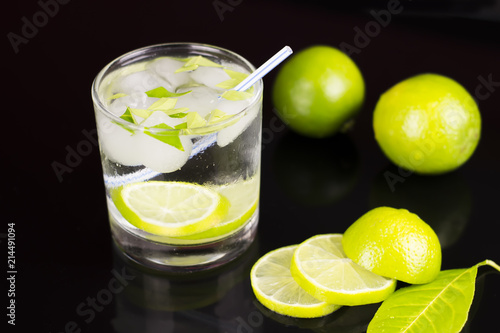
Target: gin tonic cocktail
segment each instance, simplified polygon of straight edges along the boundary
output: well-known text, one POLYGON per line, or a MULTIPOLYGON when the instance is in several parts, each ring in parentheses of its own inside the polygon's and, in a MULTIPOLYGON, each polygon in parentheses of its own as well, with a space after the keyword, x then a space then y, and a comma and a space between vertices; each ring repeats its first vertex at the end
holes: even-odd
POLYGON ((202 269, 222 264, 244 252, 254 239, 258 220, 260 173, 262 100, 262 84, 260 80, 245 92, 232 89, 256 69, 247 61, 233 52, 209 45, 186 43, 176 43, 151 46, 125 54, 107 65, 97 76, 92 89, 110 223, 113 237, 120 249, 132 259, 146 265, 173 271, 202 269))

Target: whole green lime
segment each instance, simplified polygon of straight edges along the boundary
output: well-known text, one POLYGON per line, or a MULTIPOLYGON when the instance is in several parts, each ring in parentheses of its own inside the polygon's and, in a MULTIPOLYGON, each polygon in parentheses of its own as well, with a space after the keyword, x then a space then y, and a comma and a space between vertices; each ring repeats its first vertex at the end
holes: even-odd
POLYGON ((416 215, 405 209, 397 209, 389 207, 378 207, 367 212, 352 224, 345 232, 342 239, 342 243, 346 256, 366 269, 376 274, 413 284, 421 284, 433 281, 439 272, 441 267, 442 256, 440 242, 433 229, 416 215))
POLYGON ((293 55, 280 69, 275 80, 272 93, 273 102, 276 110, 283 122, 296 132, 305 136, 316 138, 326 137, 334 134, 349 120, 355 116, 363 103, 365 94, 365 86, 363 77, 357 65, 343 52, 333 47, 320 45, 307 48, 293 55))
POLYGON ((475 150, 480 138, 481 126, 481 119, 478 107, 473 98, 461 85, 451 78, 436 74, 422 74, 407 79, 395 85, 382 95, 376 105, 373 120, 373 124, 376 140, 387 157, 395 164, 409 170, 422 174, 440 174, 456 169, 467 161, 475 150))

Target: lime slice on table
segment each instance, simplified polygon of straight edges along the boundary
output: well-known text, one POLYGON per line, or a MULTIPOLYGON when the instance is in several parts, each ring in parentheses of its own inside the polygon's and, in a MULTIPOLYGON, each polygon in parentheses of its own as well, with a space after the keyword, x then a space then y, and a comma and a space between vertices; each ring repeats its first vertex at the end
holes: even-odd
POLYGON ((324 316, 329 314, 340 308, 340 306, 326 303, 315 298, 309 294, 299 286, 292 276, 290 270, 290 265, 292 257, 297 245, 293 245, 274 250, 266 254, 255 263, 251 271, 251 284, 256 297, 263 305, 271 310, 280 314, 300 318, 311 318, 324 316))
POLYGON ((387 298, 396 288, 396 280, 383 277, 369 271, 355 263, 346 256, 342 247, 342 234, 327 234, 312 237, 300 244, 294 253, 291 265, 291 274, 300 286, 310 294, 320 300, 330 303, 353 306, 380 302, 387 298))
POLYGON ((118 210, 132 225, 151 234, 174 237, 190 235, 204 231, 219 223, 227 213, 229 204, 226 199, 216 192, 204 186, 190 183, 175 182, 152 181, 129 184, 112 192, 112 198, 118 210))
POLYGON ((259 198, 259 177, 254 177, 249 180, 226 185, 210 187, 215 191, 228 200, 229 204, 229 208, 227 213, 221 221, 210 229, 200 233, 178 238, 185 240, 200 240, 211 241, 222 237, 234 232, 241 227, 252 217, 258 206, 259 198))

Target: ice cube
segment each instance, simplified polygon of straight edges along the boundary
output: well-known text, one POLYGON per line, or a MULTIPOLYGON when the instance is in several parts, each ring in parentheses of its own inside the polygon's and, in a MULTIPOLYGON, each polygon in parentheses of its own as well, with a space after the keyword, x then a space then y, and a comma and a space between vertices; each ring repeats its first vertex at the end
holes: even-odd
POLYGON ((257 104, 251 108, 246 111, 248 112, 233 124, 219 131, 217 135, 217 142, 218 146, 223 147, 229 144, 235 140, 240 134, 244 132, 259 113, 260 105, 261 104, 257 104))
POLYGON ((184 152, 170 145, 137 130, 133 134, 103 115, 98 114, 96 118, 99 141, 102 150, 109 160, 127 166, 132 166, 143 165, 157 172, 167 173, 175 171, 181 168, 186 162, 191 154, 192 146, 192 141, 191 136, 179 136, 184 150, 184 152))
POLYGON ((150 70, 160 77, 165 81, 168 82, 169 86, 165 88, 172 92, 177 92, 175 91, 178 87, 189 84, 191 80, 188 72, 183 72, 175 73, 176 70, 180 68, 185 64, 184 62, 167 57, 162 57, 150 63, 150 70))
POLYGON ((98 113, 96 116, 96 120, 99 140, 101 149, 108 159, 116 163, 127 166, 135 166, 141 164, 141 156, 136 153, 140 147, 133 134, 111 120, 105 116, 98 113))
POLYGON ((190 136, 182 135, 180 136, 180 140, 185 151, 183 151, 143 133, 137 133, 136 138, 135 138, 140 144, 140 151, 138 155, 140 156, 141 164, 155 171, 162 173, 169 173, 180 169, 188 160, 192 149, 192 141, 190 136))
POLYGON ((144 92, 137 92, 129 95, 118 98, 110 101, 110 103, 108 108, 111 112, 117 116, 121 116, 125 112, 127 107, 142 109, 146 109, 153 103, 158 99, 152 98, 147 96, 144 92))
POLYGON ((233 115, 238 113, 244 110, 248 107, 250 103, 250 99, 245 100, 235 101, 227 100, 223 98, 221 98, 218 104, 217 109, 218 109, 228 114, 233 115))
POLYGON ((224 81, 231 79, 229 75, 221 68, 215 67, 199 67, 190 73, 190 75, 194 82, 203 85, 210 87, 217 90, 222 93, 223 89, 216 87, 216 85, 224 81))
POLYGON ((154 73, 149 71, 139 71, 125 76, 121 78, 117 81, 113 87, 113 91, 124 93, 129 95, 138 92, 145 92, 152 89, 162 86, 166 84, 163 79, 154 73))
POLYGON ((191 90, 191 92, 185 95, 178 97, 176 108, 180 108, 185 107, 189 108, 189 112, 198 112, 200 116, 205 117, 209 112, 218 107, 219 98, 218 100, 219 93, 215 90, 209 87, 205 86, 195 86, 193 87, 186 87, 185 89, 181 89, 187 91, 191 90))

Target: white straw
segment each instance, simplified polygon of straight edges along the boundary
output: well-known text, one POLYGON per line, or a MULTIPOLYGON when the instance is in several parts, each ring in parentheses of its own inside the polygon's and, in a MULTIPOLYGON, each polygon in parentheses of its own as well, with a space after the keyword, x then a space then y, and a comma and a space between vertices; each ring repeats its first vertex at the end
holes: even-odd
POLYGON ((292 50, 289 46, 285 46, 278 52, 272 57, 258 68, 244 80, 233 89, 239 91, 244 91, 251 87, 256 82, 264 76, 294 52, 292 50))

